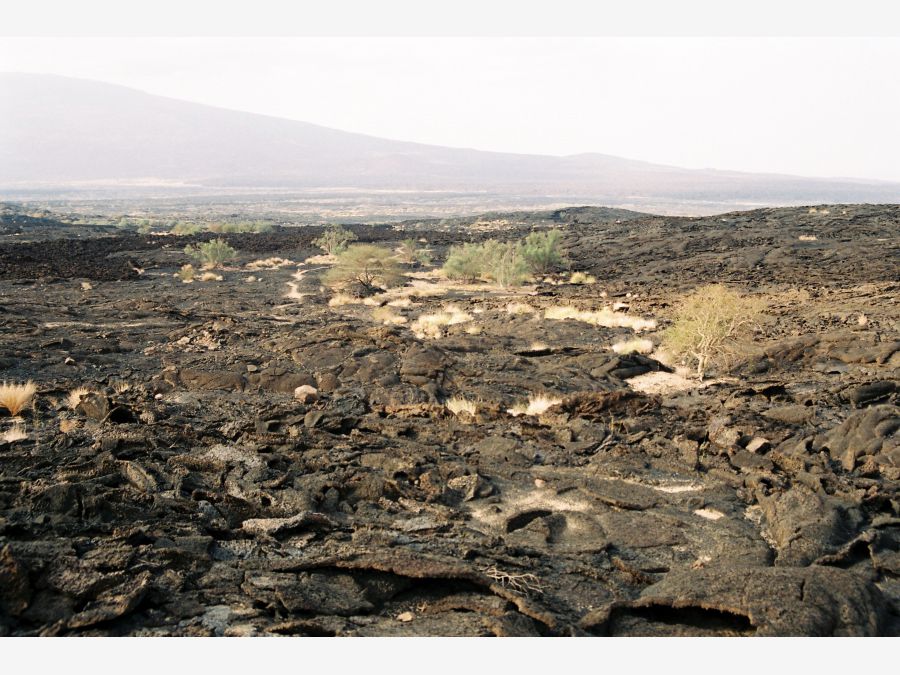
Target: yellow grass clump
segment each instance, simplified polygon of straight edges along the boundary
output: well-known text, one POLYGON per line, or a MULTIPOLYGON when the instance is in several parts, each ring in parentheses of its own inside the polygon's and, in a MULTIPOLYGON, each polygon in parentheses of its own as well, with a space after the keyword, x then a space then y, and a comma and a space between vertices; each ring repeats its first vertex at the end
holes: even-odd
POLYGON ((578 272, 573 272, 569 280, 569 284, 595 284, 597 279, 593 276, 583 272, 577 271, 578 272))
POLYGON ((470 415, 475 415, 478 407, 476 402, 462 397, 453 397, 444 403, 446 408, 455 415, 459 415, 461 413, 466 413, 470 415))
POLYGON ((552 407, 561 403, 563 399, 544 394, 536 395, 530 397, 527 403, 520 403, 515 405, 507 410, 510 415, 515 416, 525 415, 532 416, 538 416, 542 414, 552 407))
POLYGON ((358 304, 362 301, 360 299, 345 293, 336 293, 328 302, 329 307, 339 307, 351 304, 358 304))
POLYGON ((647 355, 651 353, 654 348, 652 341, 645 339, 632 339, 618 342, 612 345, 612 350, 616 353, 621 355, 635 353, 647 355))
POLYGON ((407 322, 407 318, 395 312, 389 307, 384 306, 382 307, 377 307, 372 310, 372 319, 379 323, 386 325, 397 325, 404 324, 407 322))
POLYGON ((275 269, 294 264, 291 260, 279 257, 271 257, 264 259, 259 259, 246 264, 245 269, 250 270, 275 269))
POLYGON ((657 325, 655 320, 642 318, 615 312, 607 307, 597 311, 581 310, 575 307, 566 305, 547 308, 545 312, 545 318, 555 320, 573 319, 597 326, 611 328, 628 328, 637 332, 655 329, 657 325))
POLYGON ((525 303, 517 302, 510 302, 506 307, 506 312, 512 315, 518 315, 534 313, 537 311, 534 307, 525 303))
POLYGON ((18 384, 3 382, 0 386, 0 407, 6 408, 12 416, 18 415, 31 401, 36 391, 36 385, 30 380, 24 384, 18 384))
POLYGON ((84 397, 90 393, 90 389, 86 387, 79 387, 70 391, 66 399, 66 403, 69 408, 74 410, 79 404, 84 397))
POLYGON ((443 311, 431 314, 424 314, 420 316, 412 323, 410 327, 414 334, 421 339, 424 338, 437 338, 442 337, 444 328, 450 326, 468 322, 472 320, 472 316, 454 305, 446 305, 443 311))
POLYGON ((12 443, 21 440, 27 439, 28 437, 24 424, 20 423, 15 423, 12 427, 0 434, 0 440, 7 443, 12 443))

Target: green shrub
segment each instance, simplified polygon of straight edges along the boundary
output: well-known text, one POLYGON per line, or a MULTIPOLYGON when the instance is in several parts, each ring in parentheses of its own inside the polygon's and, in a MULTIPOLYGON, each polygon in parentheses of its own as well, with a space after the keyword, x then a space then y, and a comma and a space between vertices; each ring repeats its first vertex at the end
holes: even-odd
POLYGON ((328 254, 333 255, 337 255, 344 251, 352 241, 356 241, 358 238, 354 233, 338 225, 330 225, 320 237, 313 241, 313 244, 321 248, 328 254))
POLYGON ((442 268, 449 279, 471 282, 482 276, 504 287, 520 285, 528 278, 528 265, 524 257, 522 244, 514 242, 500 242, 492 239, 479 244, 466 244, 451 247, 448 257, 442 268))
POLYGON ((217 239, 200 244, 197 246, 186 246, 183 252, 201 264, 205 268, 215 268, 237 257, 237 251, 233 248, 223 239, 217 239))
POLYGON ((484 271, 484 251, 481 245, 470 243, 452 246, 449 251, 447 258, 442 268, 447 277, 452 280, 467 282, 475 281, 484 271))
POLYGON ((676 311, 673 324, 664 334, 663 344, 675 357, 681 357, 689 364, 695 366, 697 378, 703 378, 709 366, 726 366, 737 357, 751 349, 753 333, 759 322, 764 306, 764 300, 743 296, 722 285, 708 285, 697 289, 682 300, 676 311))
POLYGON ((559 250, 559 245, 563 237, 562 232, 558 230, 548 230, 541 232, 533 232, 526 237, 523 247, 522 256, 531 272, 537 274, 544 274, 549 272, 564 260, 559 250))
POLYGON ((356 244, 349 247, 337 254, 337 263, 323 277, 323 282, 332 288, 356 286, 359 291, 370 292, 377 288, 385 289, 401 285, 404 279, 400 266, 392 252, 384 248, 368 244, 356 244))
POLYGON ((427 251, 419 248, 419 243, 414 238, 408 238, 401 241, 397 250, 398 256, 401 262, 412 265, 417 264, 427 265, 431 263, 431 257, 427 251))
POLYGON ((262 233, 272 231, 273 225, 265 221, 258 220, 256 221, 244 221, 220 223, 212 223, 207 226, 208 231, 219 233, 233 234, 236 233, 262 233))
POLYGON ((482 274, 503 287, 521 285, 528 278, 529 270, 528 264, 523 254, 525 248, 518 242, 499 242, 490 239, 482 245, 483 255, 483 261, 482 274))
POLYGON ((200 224, 183 221, 179 221, 171 228, 170 233, 179 236, 185 236, 194 235, 200 233, 203 229, 200 224))

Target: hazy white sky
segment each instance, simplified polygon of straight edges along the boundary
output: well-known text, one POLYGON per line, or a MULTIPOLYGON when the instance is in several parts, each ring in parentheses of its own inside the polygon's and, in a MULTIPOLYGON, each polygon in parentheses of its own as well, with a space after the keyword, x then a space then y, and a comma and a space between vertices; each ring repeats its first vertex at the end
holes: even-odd
POLYGON ((900 61, 900 38, 189 38, 0 38, 0 71, 49 73, 102 80, 191 101, 290 118, 389 138, 480 149, 558 155, 597 152, 680 166, 900 180, 900 88, 896 69, 900 61))

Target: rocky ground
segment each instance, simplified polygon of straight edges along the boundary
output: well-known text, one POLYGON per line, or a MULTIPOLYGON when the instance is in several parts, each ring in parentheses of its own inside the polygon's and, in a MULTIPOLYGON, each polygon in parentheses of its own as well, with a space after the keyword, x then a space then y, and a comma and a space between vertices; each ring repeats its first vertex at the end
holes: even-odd
POLYGON ((415 231, 440 263, 449 243, 520 235, 534 227, 561 227, 569 262, 552 279, 518 289, 449 284, 428 266, 412 269, 406 288, 363 302, 335 303, 317 279, 328 263, 313 244, 316 227, 226 237, 242 254, 220 281, 181 283, 172 273, 188 261, 183 245, 201 238, 109 234, 20 244, 25 221, 0 238, 0 366, 5 381, 35 380, 39 391, 20 424, 3 416, 1 432, 24 426, 26 438, 0 441, 0 635, 897 635, 900 631, 900 264, 900 208, 895 205, 763 210, 697 219, 633 215, 595 209, 571 209, 538 215, 355 228, 363 241, 390 243, 415 231), (732 369, 700 384, 671 373, 658 354, 619 357, 610 347, 634 331, 546 317, 546 310, 567 305, 593 310, 618 302, 618 313, 657 321, 640 335, 657 343, 680 294, 711 281, 765 297, 767 320, 755 348, 732 369), (538 394, 559 401, 537 414, 511 414, 538 394), (596 284, 561 283, 573 269, 595 275, 596 284), (447 407, 462 398, 474 405, 474 413, 447 407), (435 313, 454 323, 421 320, 435 313))

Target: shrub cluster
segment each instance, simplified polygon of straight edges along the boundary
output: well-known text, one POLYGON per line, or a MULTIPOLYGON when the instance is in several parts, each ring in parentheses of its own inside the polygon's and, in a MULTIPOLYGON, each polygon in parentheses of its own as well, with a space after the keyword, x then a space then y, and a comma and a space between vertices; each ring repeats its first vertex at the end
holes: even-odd
POLYGON ((563 260, 558 248, 563 234, 557 230, 542 232, 533 232, 521 242, 499 242, 492 239, 479 244, 468 243, 451 247, 443 269, 448 278, 463 281, 470 282, 482 277, 491 280, 504 287, 521 285, 533 274, 542 274, 550 271, 563 260))
POLYGON ((318 238, 313 241, 313 244, 321 248, 328 254, 333 255, 337 255, 346 250, 349 244, 358 239, 357 235, 339 225, 332 225, 327 227, 324 233, 318 238))
POLYGON ((216 268, 237 257, 237 251, 233 248, 223 239, 216 239, 193 246, 189 245, 185 247, 184 252, 189 256, 201 264, 205 268, 216 268))
POLYGON ((212 223, 207 226, 207 230, 211 232, 228 234, 235 233, 263 233, 273 231, 273 224, 260 220, 255 221, 246 221, 219 223, 212 223))

